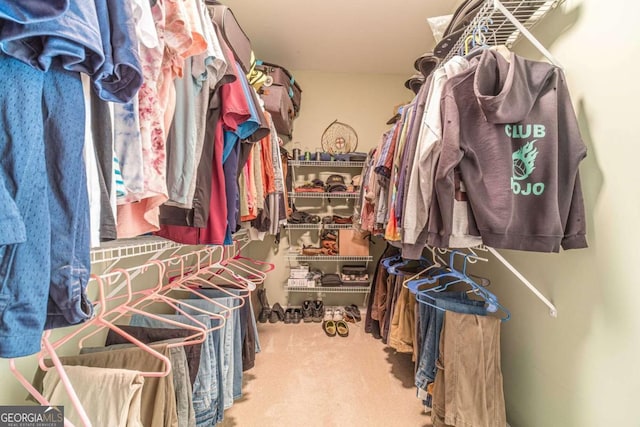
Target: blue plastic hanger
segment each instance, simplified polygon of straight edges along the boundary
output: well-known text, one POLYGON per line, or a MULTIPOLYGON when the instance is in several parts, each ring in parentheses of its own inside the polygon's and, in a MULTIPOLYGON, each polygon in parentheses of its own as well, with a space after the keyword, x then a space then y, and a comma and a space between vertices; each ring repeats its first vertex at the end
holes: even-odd
MULTIPOLYGON (((399 268, 407 266, 410 263, 417 260, 412 260, 407 259, 395 264, 391 266, 387 269, 390 274, 398 276, 403 276, 409 274, 413 274, 415 273, 410 273, 398 270, 399 268)), ((426 269, 428 267, 432 265, 432 261, 426 258, 422 257, 416 261, 420 263, 420 268, 426 269)))
POLYGON ((457 271, 454 267, 454 259, 456 254, 467 255, 462 252, 455 250, 450 253, 450 256, 448 270, 444 270, 437 274, 433 274, 427 277, 413 281, 411 282, 419 282, 408 285, 409 289, 414 288, 415 290, 419 286, 423 284, 433 284, 437 283, 440 278, 449 277, 453 277, 459 279, 463 278, 466 273, 466 263, 467 257, 465 257, 465 260, 462 273, 457 271))
POLYGON ((456 283, 465 283, 471 287, 471 291, 482 298, 487 304, 486 308, 488 312, 497 312, 499 308, 506 316, 501 319, 504 321, 510 320, 510 313, 508 309, 501 304, 496 296, 485 288, 478 284, 466 274, 467 263, 472 254, 468 254, 458 251, 452 251, 450 256, 449 265, 450 270, 422 279, 412 280, 407 283, 407 288, 416 295, 416 299, 420 302, 442 310, 441 308, 434 305, 423 299, 426 298, 433 300, 430 296, 426 295, 425 291, 418 289, 422 284, 433 284, 439 279, 445 277, 451 277, 455 279, 443 285, 434 288, 430 288, 429 291, 441 292, 446 290, 450 286, 456 283), (459 271, 454 268, 454 263, 455 255, 464 255, 462 271, 459 271))
POLYGON ((382 266, 386 269, 388 270, 391 266, 391 265, 396 263, 402 260, 401 256, 398 254, 399 255, 395 255, 382 259, 381 262, 382 266))

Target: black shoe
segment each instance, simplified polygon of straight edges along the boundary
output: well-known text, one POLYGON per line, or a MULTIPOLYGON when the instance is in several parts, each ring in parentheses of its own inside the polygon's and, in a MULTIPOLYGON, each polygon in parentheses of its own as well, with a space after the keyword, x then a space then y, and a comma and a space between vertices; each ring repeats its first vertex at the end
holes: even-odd
POLYGON ((302 315, 302 320, 306 323, 312 322, 313 320, 313 302, 310 300, 304 300, 303 303, 301 311, 302 315))
POLYGON ((258 322, 262 323, 266 323, 269 319, 271 314, 271 308, 270 308, 267 300, 266 291, 264 288, 259 288, 257 292, 258 299, 262 307, 258 317, 258 322))
POLYGON ((265 308, 270 309, 270 305, 269 305, 266 293, 266 289, 260 287, 257 291, 258 298, 262 308, 265 308))
POLYGON ((294 308, 293 311, 292 318, 292 322, 296 324, 299 324, 302 320, 303 317, 302 310, 301 308, 294 308))
POLYGON ((289 324, 294 322, 294 309, 292 308, 287 308, 284 315, 284 322, 285 324, 289 324))
POLYGON ((320 300, 314 300, 312 306, 312 318, 313 322, 318 323, 322 322, 325 313, 324 306, 323 302, 320 300))
POLYGON ((284 310, 280 305, 279 303, 275 303, 271 311, 269 318, 269 322, 271 323, 275 323, 279 321, 284 321, 285 319, 285 314, 284 310))
POLYGON ((257 319, 259 323, 266 323, 270 318, 272 312, 269 308, 263 307, 259 314, 258 319, 257 319))

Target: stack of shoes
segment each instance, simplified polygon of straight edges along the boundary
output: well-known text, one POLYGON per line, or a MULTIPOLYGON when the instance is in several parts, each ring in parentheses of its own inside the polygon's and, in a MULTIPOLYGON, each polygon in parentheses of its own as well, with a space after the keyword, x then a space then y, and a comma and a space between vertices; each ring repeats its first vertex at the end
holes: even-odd
POLYGON ((351 323, 355 323, 361 321, 361 314, 359 309, 357 305, 353 304, 344 307, 344 320, 351 323))
POLYGON ((334 241, 333 244, 328 247, 323 247, 303 246, 301 251, 302 255, 307 256, 323 255, 327 256, 332 255, 330 256, 337 255, 337 246, 334 241))
POLYGON ((271 310, 269 317, 269 322, 271 323, 275 323, 279 321, 284 321, 285 319, 285 312, 281 305, 279 303, 275 303, 271 310))
POLYGON ((262 308, 259 314, 258 318, 258 322, 262 323, 266 323, 269 319, 271 314, 271 309, 268 302, 266 294, 266 289, 260 287, 257 291, 258 298, 262 308))
POLYGON ((307 183, 303 185, 295 187, 294 191, 299 193, 306 192, 320 193, 325 191, 325 184, 322 180, 318 179, 314 179, 311 183, 307 183))
POLYGON ((306 212, 297 210, 292 212, 288 220, 289 223, 296 224, 315 224, 320 222, 321 218, 317 215, 310 214, 306 212))
POLYGON ((322 248, 327 250, 326 255, 335 255, 338 253, 337 236, 334 230, 324 230, 321 234, 321 244, 322 248))
POLYGON ((327 336, 332 337, 336 336, 336 334, 342 337, 347 337, 349 334, 349 329, 347 324, 343 318, 342 309, 338 308, 336 309, 326 309, 324 318, 322 326, 327 336))

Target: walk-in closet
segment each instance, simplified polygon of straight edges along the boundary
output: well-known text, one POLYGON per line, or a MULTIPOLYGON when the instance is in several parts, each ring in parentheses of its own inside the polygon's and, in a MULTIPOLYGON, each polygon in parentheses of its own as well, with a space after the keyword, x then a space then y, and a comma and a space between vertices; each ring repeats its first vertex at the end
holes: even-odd
POLYGON ((635 125, 640 88, 635 82, 640 40, 634 33, 640 6, 590 0, 252 1, 248 0, 0 0, 0 427, 211 427, 339 426, 386 427, 640 427, 636 406, 640 381, 640 315, 634 304, 639 298, 640 191, 633 176, 639 154, 635 125))

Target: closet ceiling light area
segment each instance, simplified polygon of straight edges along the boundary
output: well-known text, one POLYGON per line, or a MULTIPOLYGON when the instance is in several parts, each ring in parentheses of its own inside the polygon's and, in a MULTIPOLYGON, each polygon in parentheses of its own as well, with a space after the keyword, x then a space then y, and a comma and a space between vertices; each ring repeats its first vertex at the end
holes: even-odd
POLYGON ((405 0, 394 2, 379 0, 336 0, 320 1, 276 0, 256 4, 255 0, 223 0, 222 2, 230 7, 250 39, 257 57, 273 63, 282 64, 291 70, 311 70, 315 71, 387 74, 414 74, 413 59, 433 48, 435 42, 426 18, 451 14, 456 8, 456 0, 405 0))

